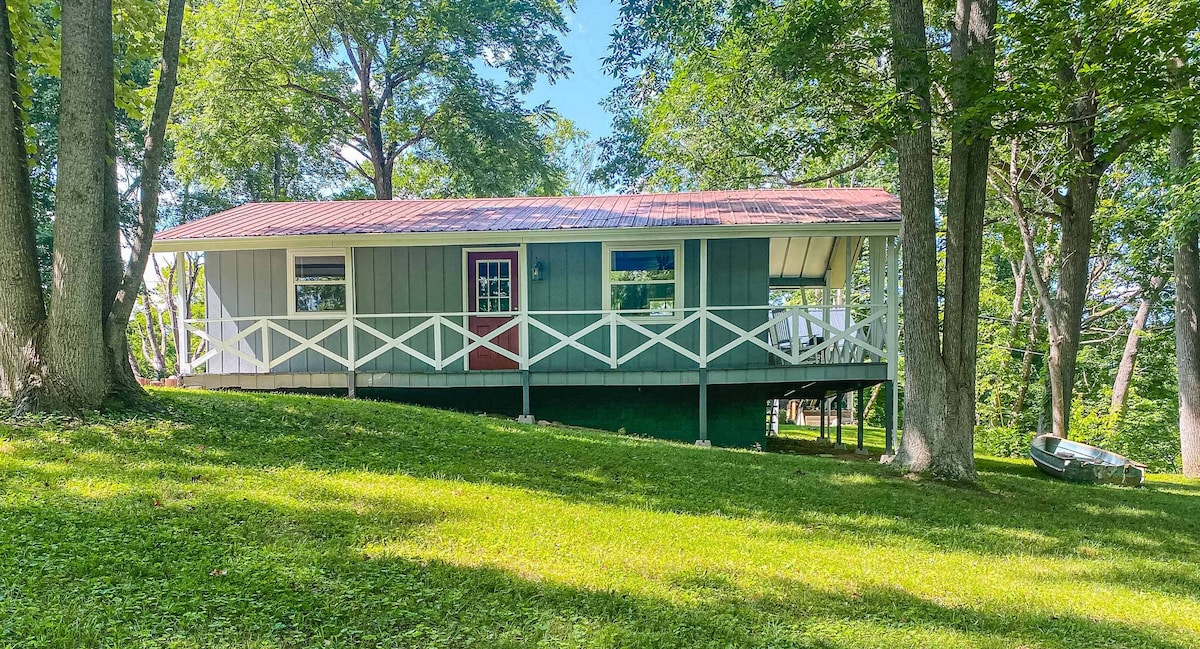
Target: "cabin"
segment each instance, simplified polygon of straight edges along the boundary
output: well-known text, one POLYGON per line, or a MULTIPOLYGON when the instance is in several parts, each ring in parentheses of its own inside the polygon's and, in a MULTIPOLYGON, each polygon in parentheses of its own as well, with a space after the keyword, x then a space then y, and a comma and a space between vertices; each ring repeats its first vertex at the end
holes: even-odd
POLYGON ((899 200, 882 189, 774 189, 631 195, 247 204, 159 232, 152 250, 198 261, 176 276, 180 296, 188 273, 203 268, 203 318, 178 301, 189 352, 181 361, 182 385, 212 389, 344 391, 348 394, 516 416, 527 422, 547 420, 710 445, 750 446, 764 439, 764 408, 777 400, 829 399, 884 384, 890 448, 894 434, 897 352, 899 200))

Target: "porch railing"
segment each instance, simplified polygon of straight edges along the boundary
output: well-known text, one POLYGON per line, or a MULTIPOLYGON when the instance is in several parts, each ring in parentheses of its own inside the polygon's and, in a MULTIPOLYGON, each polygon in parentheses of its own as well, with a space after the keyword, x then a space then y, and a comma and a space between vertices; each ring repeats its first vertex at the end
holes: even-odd
POLYGON ((895 334, 886 305, 807 305, 803 306, 717 306, 676 309, 670 319, 648 312, 599 310, 496 313, 410 313, 239 317, 187 319, 185 335, 198 340, 184 366, 184 373, 212 372, 227 373, 231 363, 242 371, 271 372, 309 352, 338 371, 388 371, 374 368, 385 359, 395 365, 399 357, 410 371, 469 371, 471 353, 483 349, 506 359, 518 369, 537 370, 554 359, 573 353, 576 363, 586 356, 595 369, 657 369, 655 360, 643 357, 666 350, 674 354, 670 369, 769 364, 786 365, 887 362, 895 334), (485 333, 474 333, 467 323, 473 318, 509 318, 485 333), (517 332, 519 343, 507 346, 503 338, 517 332))

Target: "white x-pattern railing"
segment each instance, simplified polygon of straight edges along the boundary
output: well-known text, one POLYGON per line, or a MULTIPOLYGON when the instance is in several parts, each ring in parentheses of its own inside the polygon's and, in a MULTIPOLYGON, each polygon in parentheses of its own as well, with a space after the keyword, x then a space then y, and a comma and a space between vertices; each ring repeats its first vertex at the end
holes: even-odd
POLYGON ((773 365, 887 362, 889 346, 894 345, 895 327, 889 326, 887 305, 808 305, 804 306, 715 307, 678 309, 675 318, 664 322, 659 314, 611 310, 514 312, 488 333, 476 334, 466 325, 472 317, 497 318, 495 313, 429 313, 236 317, 187 320, 187 335, 199 338, 199 348, 186 364, 185 373, 209 370, 207 364, 219 358, 222 362, 243 361, 259 372, 269 372, 307 351, 323 356, 345 371, 358 371, 391 351, 415 360, 429 371, 470 370, 470 353, 483 348, 510 360, 520 369, 529 369, 572 349, 617 370, 653 350, 665 347, 701 369, 741 348, 762 350, 773 365), (317 333, 301 334, 289 326, 302 322, 321 324, 317 333), (515 329, 519 334, 516 349, 507 348, 500 338, 515 329), (278 333, 288 347, 272 354, 272 332, 278 333), (381 320, 396 323, 402 331, 393 334, 382 330, 381 320), (534 333, 545 334, 535 349, 530 345, 534 333), (420 346, 415 339, 427 333, 433 339, 420 346), (346 337, 333 347, 328 343, 343 331, 346 337))

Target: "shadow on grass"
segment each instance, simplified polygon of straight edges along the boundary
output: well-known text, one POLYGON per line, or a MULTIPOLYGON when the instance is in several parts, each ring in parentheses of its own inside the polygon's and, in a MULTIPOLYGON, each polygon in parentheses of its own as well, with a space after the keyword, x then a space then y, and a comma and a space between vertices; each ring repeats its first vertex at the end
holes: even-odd
MULTIPOLYGON (((100 451, 138 462, 187 463, 260 467, 302 466, 324 471, 350 469, 516 486, 571 501, 694 514, 753 518, 848 534, 862 541, 896 541, 928 547, 984 553, 1065 556, 1105 549, 1153 558, 1195 557, 1200 550, 1200 498, 1158 491, 1070 485, 1042 478, 1031 465, 980 459, 981 483, 973 487, 903 479, 888 468, 859 462, 709 449, 572 429, 520 426, 507 421, 389 404, 300 396, 164 391, 155 396, 156 411, 114 416, 88 426, 65 428, 57 440, 54 425, 38 422, 37 434, 47 441, 35 451, 42 459, 100 451)), ((1191 491, 1193 486, 1173 483, 1170 488, 1191 491)))
POLYGON ((504 570, 409 557, 375 556, 367 549, 372 543, 419 535, 425 528, 457 515, 453 507, 432 506, 392 494, 348 494, 306 478, 307 471, 255 483, 256 469, 229 469, 224 481, 245 481, 244 489, 211 490, 185 474, 204 468, 183 464, 180 476, 84 456, 72 460, 70 473, 27 467, 16 478, 44 480, 42 491, 0 508, 0 548, 9 559, 0 580, 0 642, 25 646, 236 645, 271 646, 690 646, 779 646, 825 648, 875 646, 1037 646, 1052 649, 1101 646, 1183 649, 1186 645, 1156 631, 1071 615, 945 605, 896 589, 875 587, 829 590, 782 578, 762 593, 748 591, 723 575, 680 573, 671 582, 681 596, 675 600, 634 591, 596 590, 545 580, 531 581, 504 570), (88 479, 101 474, 128 488, 113 492, 88 479))

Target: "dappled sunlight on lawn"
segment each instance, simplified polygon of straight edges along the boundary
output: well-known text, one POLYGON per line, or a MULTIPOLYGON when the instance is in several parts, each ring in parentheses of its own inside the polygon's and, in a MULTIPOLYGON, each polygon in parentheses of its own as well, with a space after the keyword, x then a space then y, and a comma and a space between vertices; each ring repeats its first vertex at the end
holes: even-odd
POLYGON ((945 647, 1194 647, 1200 635, 1200 569, 1195 564, 1200 502, 1192 490, 1132 489, 1080 487, 1047 481, 1011 462, 987 460, 978 488, 906 480, 875 464, 706 449, 583 431, 519 426, 505 421, 398 406, 302 397, 160 392, 157 418, 136 414, 83 426, 27 422, 0 432, 0 550, 10 557, 0 589, 0 645, 30 636, 58 646, 90 645, 120 637, 122 645, 387 646, 419 645, 945 647))

